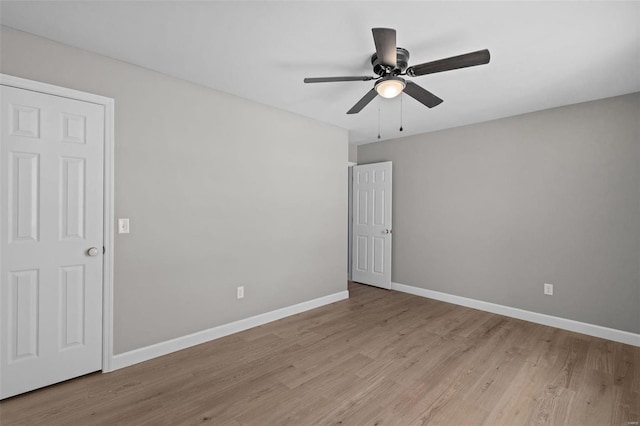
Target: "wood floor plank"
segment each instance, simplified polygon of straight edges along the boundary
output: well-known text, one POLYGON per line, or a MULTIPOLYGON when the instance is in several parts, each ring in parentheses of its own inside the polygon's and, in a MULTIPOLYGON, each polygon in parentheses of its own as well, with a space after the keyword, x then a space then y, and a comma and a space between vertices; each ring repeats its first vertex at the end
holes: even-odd
POLYGON ((633 425, 640 420, 640 348, 570 332, 416 296, 352 283, 348 284, 351 298, 107 374, 92 374, 0 402, 0 425, 185 425, 206 424, 232 426, 261 425, 504 425, 537 424, 562 425, 633 425))

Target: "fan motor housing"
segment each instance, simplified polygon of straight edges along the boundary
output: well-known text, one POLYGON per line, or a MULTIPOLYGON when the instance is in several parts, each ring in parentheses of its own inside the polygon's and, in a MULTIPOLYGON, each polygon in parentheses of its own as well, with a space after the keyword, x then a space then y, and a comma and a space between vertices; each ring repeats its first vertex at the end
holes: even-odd
POLYGON ((374 53, 371 58, 371 62, 373 66, 373 71, 378 75, 383 76, 387 74, 398 75, 405 72, 408 65, 410 55, 408 50, 400 47, 396 47, 397 57, 397 63, 395 68, 387 72, 387 68, 379 63, 377 53, 374 53))

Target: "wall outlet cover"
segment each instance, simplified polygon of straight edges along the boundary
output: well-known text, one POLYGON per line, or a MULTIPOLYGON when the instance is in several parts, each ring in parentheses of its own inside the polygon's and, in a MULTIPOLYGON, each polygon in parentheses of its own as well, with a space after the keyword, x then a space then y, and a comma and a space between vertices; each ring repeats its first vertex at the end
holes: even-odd
POLYGON ((547 295, 553 295, 553 284, 545 283, 544 286, 544 294, 547 295))

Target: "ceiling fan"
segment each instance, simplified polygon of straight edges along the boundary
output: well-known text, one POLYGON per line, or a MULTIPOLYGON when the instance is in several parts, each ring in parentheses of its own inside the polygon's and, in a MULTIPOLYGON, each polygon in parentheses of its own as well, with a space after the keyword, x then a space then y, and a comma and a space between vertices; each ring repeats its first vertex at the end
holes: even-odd
POLYGON ((409 51, 396 45, 396 30, 387 28, 372 28, 376 51, 371 58, 373 71, 378 77, 368 76, 356 76, 305 78, 304 83, 313 83, 376 80, 374 87, 361 98, 346 114, 354 114, 359 112, 378 95, 387 98, 392 98, 403 92, 412 97, 429 108, 433 108, 444 101, 440 98, 418 85, 401 77, 405 76, 414 77, 484 64, 490 62, 490 52, 486 49, 408 67, 409 51))

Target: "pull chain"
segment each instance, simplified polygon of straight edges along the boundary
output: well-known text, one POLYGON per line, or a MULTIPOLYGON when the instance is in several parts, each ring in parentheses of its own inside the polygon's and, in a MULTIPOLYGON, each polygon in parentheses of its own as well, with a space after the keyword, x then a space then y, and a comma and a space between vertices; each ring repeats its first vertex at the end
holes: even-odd
POLYGON ((401 92, 400 97, 400 126, 399 131, 402 132, 403 130, 403 97, 401 92))
POLYGON ((380 131, 380 101, 378 101, 378 134, 377 139, 379 139, 381 138, 380 131))

